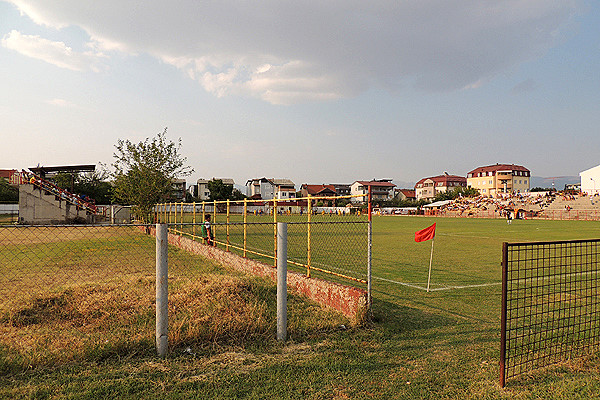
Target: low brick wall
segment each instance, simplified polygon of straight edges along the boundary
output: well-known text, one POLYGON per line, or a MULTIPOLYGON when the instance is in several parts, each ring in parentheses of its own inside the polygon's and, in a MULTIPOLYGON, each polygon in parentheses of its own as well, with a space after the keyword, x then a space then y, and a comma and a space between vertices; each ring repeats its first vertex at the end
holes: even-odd
MULTIPOLYGON (((302 274, 288 271, 287 278, 288 289, 315 301, 322 305, 333 308, 347 317, 355 324, 359 324, 365 321, 367 308, 367 292, 362 289, 314 278, 309 278, 302 274)), ((169 233, 168 238, 169 244, 191 253, 200 255, 218 262, 233 269, 254 275, 267 277, 276 283, 277 272, 275 267, 239 256, 215 247, 208 246, 201 243, 182 236, 169 233)), ((151 228, 149 233, 155 236, 155 229, 151 228)))

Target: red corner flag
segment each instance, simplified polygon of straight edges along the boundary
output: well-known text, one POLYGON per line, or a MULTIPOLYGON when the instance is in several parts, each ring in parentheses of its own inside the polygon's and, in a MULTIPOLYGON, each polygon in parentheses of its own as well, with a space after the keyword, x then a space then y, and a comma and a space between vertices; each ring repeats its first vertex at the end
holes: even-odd
POLYGON ((434 224, 424 229, 415 232, 415 240, 416 242, 420 242, 424 241, 431 240, 435 237, 435 231, 436 223, 434 223, 434 224))

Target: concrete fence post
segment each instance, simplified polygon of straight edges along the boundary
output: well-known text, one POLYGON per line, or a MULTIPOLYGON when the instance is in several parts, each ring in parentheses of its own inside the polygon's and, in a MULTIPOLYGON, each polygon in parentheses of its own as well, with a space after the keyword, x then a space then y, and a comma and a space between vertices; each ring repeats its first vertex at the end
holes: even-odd
POLYGON ((156 224, 156 340, 157 352, 160 357, 165 357, 168 349, 168 233, 167 224, 156 224))
POLYGON ((287 337, 287 223, 277 223, 277 297, 277 339, 280 341, 285 341, 287 337))

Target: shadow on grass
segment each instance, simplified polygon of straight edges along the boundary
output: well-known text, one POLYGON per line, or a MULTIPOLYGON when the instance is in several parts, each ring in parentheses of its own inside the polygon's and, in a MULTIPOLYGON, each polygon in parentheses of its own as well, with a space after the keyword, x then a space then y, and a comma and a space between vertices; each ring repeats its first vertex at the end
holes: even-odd
POLYGON ((409 307, 396 304, 383 300, 373 299, 373 321, 376 325, 392 333, 402 333, 417 330, 426 330, 456 324, 457 319, 437 314, 426 312, 419 309, 409 307))

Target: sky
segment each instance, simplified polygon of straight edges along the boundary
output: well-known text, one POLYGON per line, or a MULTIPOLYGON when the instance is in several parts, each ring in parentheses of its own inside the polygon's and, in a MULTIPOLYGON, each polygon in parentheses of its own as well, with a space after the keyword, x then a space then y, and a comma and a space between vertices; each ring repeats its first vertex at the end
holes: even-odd
POLYGON ((447 173, 461 176, 478 167, 498 163, 524 165, 537 177, 573 176, 600 163, 600 2, 593 0, 454 0, 292 1, 102 0, 0 0, 0 168, 111 163, 118 140, 143 141, 167 129, 168 139, 182 142, 181 153, 195 172, 187 178, 189 184, 199 178, 228 177, 243 186, 248 179, 263 177, 288 178, 300 184, 343 183, 387 177, 405 188, 422 178, 447 173))

